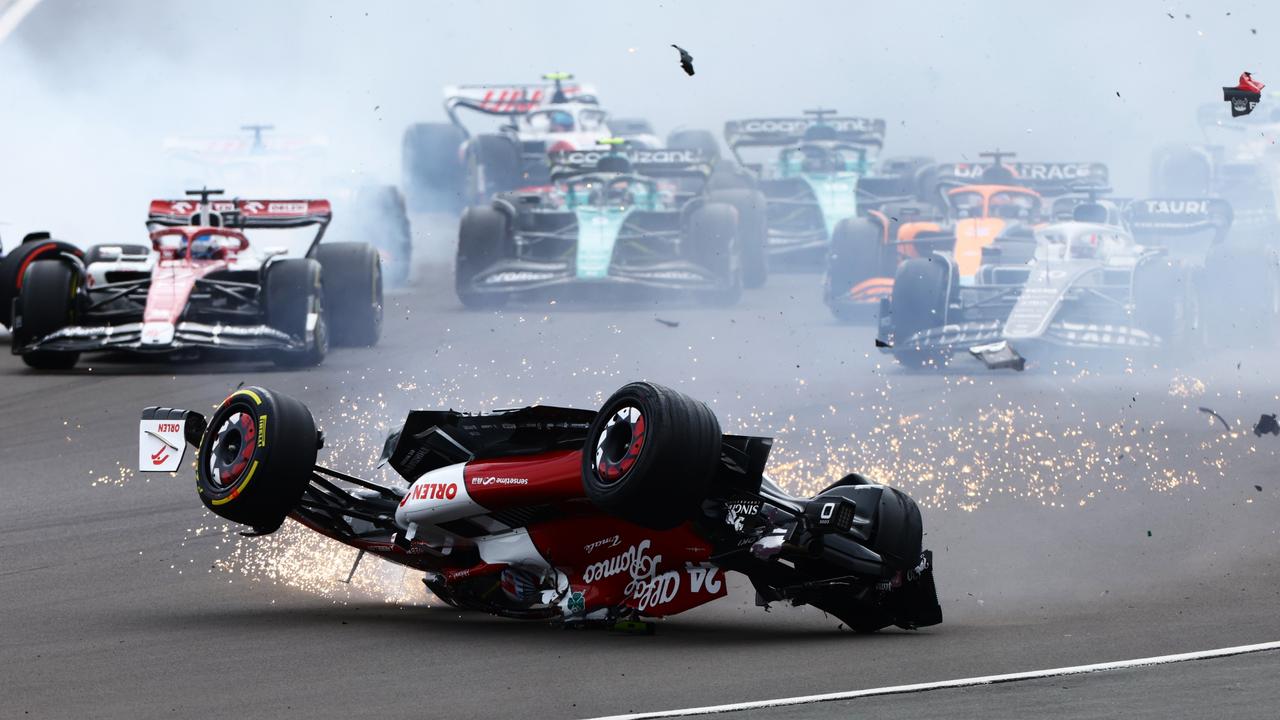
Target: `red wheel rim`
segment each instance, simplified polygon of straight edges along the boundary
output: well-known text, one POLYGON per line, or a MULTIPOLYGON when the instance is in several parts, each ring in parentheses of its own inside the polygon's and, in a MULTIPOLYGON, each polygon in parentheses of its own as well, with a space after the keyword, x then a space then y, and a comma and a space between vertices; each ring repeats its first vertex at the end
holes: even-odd
POLYGON ((646 433, 646 421, 640 409, 634 406, 627 405, 620 408, 613 414, 600 433, 597 439, 595 462, 597 476, 605 484, 612 484, 624 477, 635 465, 645 445, 646 433))
POLYGON ((243 477, 250 464, 256 445, 257 430, 252 413, 247 411, 237 411, 231 413, 217 430, 209 454, 207 466, 209 481, 215 490, 228 490, 235 487, 243 477))

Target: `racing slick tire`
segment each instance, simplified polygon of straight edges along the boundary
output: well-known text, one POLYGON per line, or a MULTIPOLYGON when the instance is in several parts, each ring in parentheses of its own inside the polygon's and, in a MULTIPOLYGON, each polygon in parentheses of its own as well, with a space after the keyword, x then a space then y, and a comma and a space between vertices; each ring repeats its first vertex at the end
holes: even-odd
POLYGON ((232 522, 246 525, 263 534, 277 530, 302 496, 311 476, 320 442, 311 413, 300 401, 255 385, 233 392, 215 411, 200 442, 197 453, 197 491, 203 504, 216 515, 232 522))
POLYGON ((768 235, 766 212, 766 199, 762 193, 747 188, 714 190, 710 193, 710 201, 724 203, 734 206, 738 213, 738 232, 742 266, 743 286, 752 289, 763 287, 768 277, 767 245, 768 235))
POLYGON ((718 420, 707 405, 671 389, 644 381, 624 385, 607 400, 589 428, 582 453, 582 475, 586 496, 603 511, 648 529, 670 529, 695 516, 705 499, 720 460, 722 436, 718 420))
POLYGON ((1163 349, 1183 351, 1192 349, 1195 344, 1195 333, 1199 325, 1197 314, 1198 304, 1192 291, 1190 276, 1182 266, 1165 258, 1157 258, 1140 264, 1134 269, 1132 295, 1134 319, 1136 327, 1161 338, 1163 349))
POLYGON ((522 159, 520 149, 512 139, 502 135, 478 135, 467 143, 465 159, 467 202, 471 204, 487 203, 496 193, 512 190, 521 185, 522 159))
POLYGON ((943 348, 921 348, 906 344, 904 340, 916 333, 944 325, 951 289, 957 284, 953 265, 936 254, 925 258, 911 258, 897 268, 890 306, 894 338, 893 356, 901 364, 911 368, 941 367, 953 354, 943 348))
POLYGON ((88 266, 94 263, 107 261, 112 262, 118 260, 143 261, 150 255, 152 248, 144 245, 130 244, 101 244, 92 246, 84 254, 84 264, 88 266), (104 255, 103 249, 108 247, 119 251, 104 255))
POLYGON ((372 244, 389 262, 384 264, 384 280, 394 287, 401 287, 408 283, 412 261, 412 235, 404 197, 394 185, 371 185, 359 188, 356 192, 354 204, 358 222, 367 232, 372 244))
POLYGON ((333 243, 317 245, 315 257, 323 271, 324 306, 327 311, 328 328, 334 345, 350 347, 371 347, 377 344, 381 333, 384 310, 383 282, 380 256, 371 244, 364 243, 333 243))
POLYGON ((682 129, 675 130, 668 134, 666 147, 670 149, 695 150, 700 151, 708 163, 716 163, 721 157, 721 151, 719 142, 714 134, 710 131, 702 129, 682 129))
POLYGON ((402 177, 407 199, 414 209, 423 211, 456 212, 465 206, 463 191, 465 169, 461 161, 460 149, 466 140, 466 134, 461 128, 450 123, 420 123, 411 125, 406 129, 402 141, 402 177))
POLYGON ((77 247, 68 243, 51 239, 48 233, 29 233, 20 245, 12 252, 0 259, 0 324, 7 326, 11 324, 12 305, 22 287, 25 271, 38 259, 52 259, 60 253, 65 253, 84 259, 84 251, 77 247))
POLYGON ((279 259, 267 266, 263 294, 266 300, 265 312, 268 324, 275 329, 306 341, 306 346, 299 350, 281 350, 273 353, 273 361, 283 366, 310 367, 320 365, 329 349, 329 330, 325 311, 322 269, 318 261, 307 258, 279 259), (314 315, 314 326, 309 332, 307 327, 314 315))
POLYGON ((865 317, 865 313, 858 313, 845 302, 837 300, 847 298, 852 289, 859 283, 876 276, 881 272, 881 259, 883 231, 880 226, 865 218, 846 218, 838 223, 833 231, 827 259, 826 282, 827 303, 836 319, 841 322, 850 323, 865 317))
POLYGON ((1274 253, 1264 248, 1243 248, 1219 245, 1212 248, 1206 256, 1199 296, 1206 333, 1213 342, 1234 345, 1256 344, 1261 347, 1272 347, 1280 335, 1280 266, 1274 253))
POLYGON ((508 301, 509 294, 501 292, 478 292, 473 287, 474 278, 504 255, 510 233, 508 217, 492 207, 472 207, 464 211, 461 219, 455 267, 455 290, 462 304, 469 309, 492 309, 500 307, 508 301))
MULTIPOLYGON (((46 259, 31 263, 26 269, 19 298, 20 316, 18 327, 14 328, 14 346, 22 346, 75 323, 77 300, 83 280, 81 272, 68 261, 46 259)), ((80 353, 38 350, 22 353, 22 360, 30 367, 43 370, 70 369, 76 364, 80 353)))
POLYGON ((1152 153, 1151 172, 1151 186, 1153 194, 1160 196, 1177 197, 1204 197, 1212 194, 1214 182, 1214 168, 1210 155, 1198 148, 1180 145, 1172 145, 1159 148, 1152 153))
POLYGON ((718 289, 697 291, 696 295, 702 303, 718 306, 729 306, 737 303, 741 298, 743 286, 743 265, 739 241, 739 217, 735 208, 730 204, 716 202, 706 204, 694 210, 689 216, 685 230, 685 241, 690 250, 690 259, 713 273, 723 283, 718 289))

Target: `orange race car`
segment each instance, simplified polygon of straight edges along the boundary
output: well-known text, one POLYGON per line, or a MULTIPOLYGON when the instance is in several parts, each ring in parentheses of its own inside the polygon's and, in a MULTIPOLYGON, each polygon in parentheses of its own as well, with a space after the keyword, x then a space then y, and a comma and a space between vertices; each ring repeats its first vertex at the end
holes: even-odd
POLYGON ((1045 221, 1044 198, 1064 194, 1079 185, 1105 185, 1109 176, 1105 165, 1098 163, 1005 163, 1012 153, 981 153, 993 164, 945 164, 937 166, 937 187, 941 203, 917 202, 887 205, 841 222, 834 228, 824 282, 824 299, 836 317, 844 322, 870 316, 870 309, 891 295, 896 266, 905 259, 927 255, 935 249, 954 253, 962 284, 973 280, 985 252, 1029 252, 1028 241, 1035 226, 1045 221))

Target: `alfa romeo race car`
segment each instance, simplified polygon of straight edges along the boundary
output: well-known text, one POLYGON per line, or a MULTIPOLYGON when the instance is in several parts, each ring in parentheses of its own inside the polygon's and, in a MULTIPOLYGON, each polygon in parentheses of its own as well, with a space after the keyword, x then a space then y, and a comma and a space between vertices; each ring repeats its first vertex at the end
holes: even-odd
POLYGON ((167 174, 170 181, 189 187, 198 184, 233 187, 250 197, 277 197, 283 194, 326 197, 337 211, 336 220, 327 229, 329 237, 352 242, 369 242, 379 251, 388 284, 399 286, 407 283, 412 265, 412 241, 410 225, 403 195, 394 185, 381 183, 371 177, 338 173, 327 138, 322 135, 292 135, 275 133, 273 125, 258 124, 242 126, 245 135, 176 136, 165 139, 164 147, 169 163, 167 174))
MULTIPOLYGON (((402 147, 404 186, 412 205, 423 209, 455 210, 486 202, 496 193, 545 184, 549 181, 548 153, 579 149, 592 150, 599 141, 619 135, 610 128, 607 112, 599 106, 594 90, 590 86, 569 83, 573 76, 564 72, 544 75, 547 84, 470 85, 445 88, 445 108, 449 123, 416 123, 405 130, 402 147), (464 123, 459 111, 465 110, 505 121, 493 132, 475 133, 464 123)), ((638 145, 653 140, 632 122, 624 128, 632 131, 638 145)))
MULTIPOLYGON (((801 118, 758 118, 726 122, 724 133, 726 142, 743 173, 743 186, 761 190, 766 202, 769 257, 813 264, 820 263, 828 248, 833 231, 842 220, 857 217, 860 211, 893 198, 913 196, 916 167, 892 166, 896 174, 875 173, 876 159, 884 141, 885 120, 853 117, 828 117, 835 111, 813 110, 801 118), (770 151, 770 157, 748 157, 743 153, 762 148, 770 151)), ((718 187, 725 186, 727 178, 716 178, 718 187)))
POLYGON ((824 279, 824 300, 837 319, 848 321, 861 319, 892 293, 895 272, 902 261, 940 250, 951 252, 962 283, 971 282, 981 264, 984 249, 1009 239, 1025 248, 1034 227, 1045 220, 1044 198, 1062 195, 1084 185, 1105 186, 1109 174, 1104 164, 1084 162, 1003 162, 1013 153, 979 153, 993 161, 990 165, 965 163, 943 164, 928 168, 929 202, 895 200, 839 222, 833 230, 824 279))
MULTIPOLYGON (((324 358, 330 343, 371 347, 381 334, 382 285, 379 255, 366 243, 320 243, 332 214, 326 200, 217 200, 211 198, 222 190, 187 191, 199 200, 152 200, 147 221, 151 245, 99 245, 82 255, 60 252, 56 256, 42 255, 26 268, 14 311, 12 351, 34 368, 70 368, 85 351, 128 351, 158 354, 197 349, 250 351, 282 364, 316 365, 324 358), (290 247, 252 244, 246 231, 269 230, 288 236, 288 229, 311 235, 302 257, 285 257, 290 247)), ((263 233, 254 233, 255 243, 265 239, 263 233)))
POLYGON ((599 411, 541 406, 476 415, 434 410, 410 411, 402 427, 387 438, 381 458, 409 485, 376 483, 316 464, 324 436, 302 402, 258 386, 233 391, 207 420, 195 411, 155 407, 142 411, 139 459, 142 470, 172 471, 180 467, 187 443, 196 447, 196 489, 202 503, 217 516, 250 527, 249 536, 275 532, 287 518, 361 551, 355 563, 367 552, 424 573, 424 585, 446 605, 513 618, 632 628, 637 621, 676 614, 727 595, 726 573, 743 573, 755 588, 758 603, 809 604, 835 616, 855 631, 871 632, 890 626, 917 628, 941 623, 930 552, 922 548, 922 519, 916 504, 905 493, 850 473, 810 499, 788 495, 764 473, 772 439, 724 434, 709 406, 664 387, 639 381, 620 388, 599 411))
POLYGON ((904 262, 897 270, 892 297, 880 303, 881 351, 891 352, 901 364, 916 367, 944 364, 958 350, 967 350, 992 367, 1022 367, 1025 350, 1053 345, 1087 349, 1151 350, 1161 348, 1186 349, 1202 341, 1202 282, 1205 278, 1205 245, 1222 246, 1231 222, 1231 207, 1222 200, 1147 199, 1127 202, 1123 207, 1093 198, 1074 207, 1072 220, 1038 226, 1031 236, 983 247, 975 273, 967 280, 961 273, 962 262, 955 252, 940 250, 904 262), (1209 237, 1195 252, 1188 252, 1189 236, 1209 237))
POLYGON ((462 216, 456 262, 456 291, 465 306, 476 308, 501 306, 514 294, 572 285, 588 291, 591 287, 615 297, 630 287, 689 293, 705 302, 728 305, 737 301, 743 289, 743 256, 763 257, 763 226, 752 228, 745 223, 762 223, 757 196, 748 190, 706 191, 710 167, 696 150, 633 149, 553 153, 550 186, 499 195, 487 206, 469 208, 462 216))

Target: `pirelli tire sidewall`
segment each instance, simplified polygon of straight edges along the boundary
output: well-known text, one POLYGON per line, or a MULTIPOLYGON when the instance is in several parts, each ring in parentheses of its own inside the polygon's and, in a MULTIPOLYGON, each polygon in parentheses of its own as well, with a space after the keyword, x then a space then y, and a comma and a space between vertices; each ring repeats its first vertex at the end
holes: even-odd
POLYGON ((649 529, 671 529, 696 516, 708 495, 720 461, 722 434, 717 418, 706 404, 664 386, 638 381, 620 388, 604 405, 590 427, 584 444, 582 473, 585 494, 596 507, 616 517, 649 529))
POLYGON ((254 528, 257 532, 271 532, 279 528, 290 511, 294 509, 308 484, 317 455, 317 434, 314 421, 308 409, 299 400, 258 387, 248 387, 235 391, 220 405, 211 418, 197 452, 197 490, 203 505, 222 518, 254 528), (225 426, 242 424, 236 421, 239 414, 248 414, 251 433, 240 433, 241 439, 248 437, 248 452, 243 454, 244 467, 233 475, 214 477, 213 466, 221 464, 225 467, 227 445, 223 444, 225 426))

